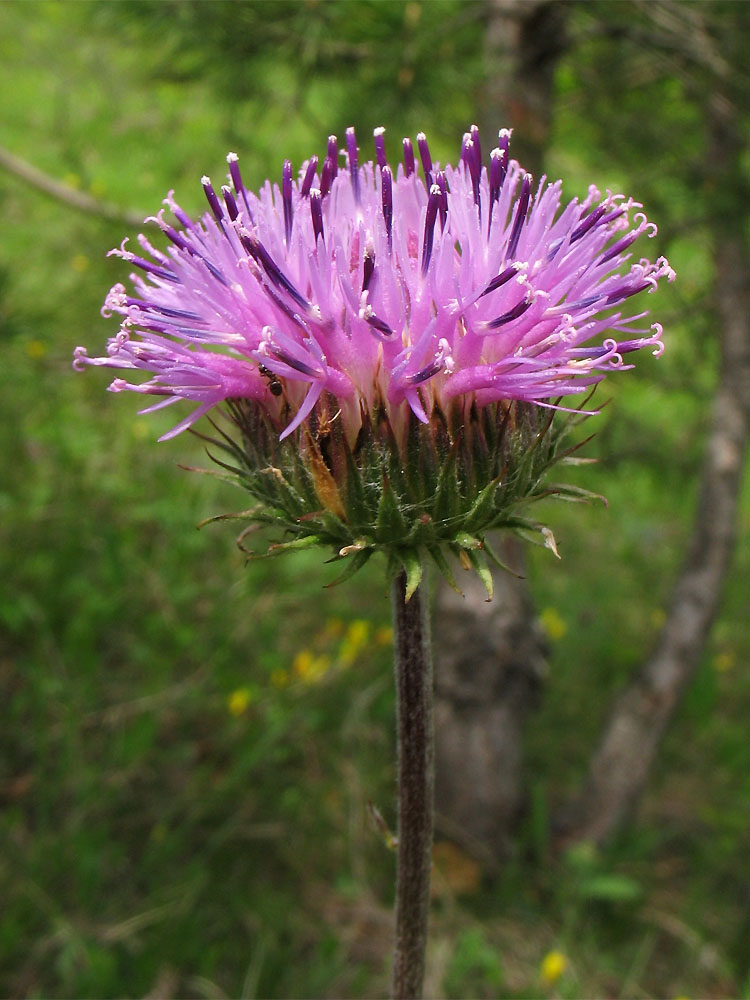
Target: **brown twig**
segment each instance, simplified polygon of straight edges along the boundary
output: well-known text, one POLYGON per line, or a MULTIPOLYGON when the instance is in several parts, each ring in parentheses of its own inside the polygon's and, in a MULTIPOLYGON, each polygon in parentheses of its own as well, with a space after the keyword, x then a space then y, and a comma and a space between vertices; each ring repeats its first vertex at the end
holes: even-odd
POLYGON ((143 223, 144 215, 100 200, 86 193, 76 190, 45 173, 26 161, 0 146, 0 166, 20 179, 58 201, 81 212, 132 227, 140 227, 143 223))

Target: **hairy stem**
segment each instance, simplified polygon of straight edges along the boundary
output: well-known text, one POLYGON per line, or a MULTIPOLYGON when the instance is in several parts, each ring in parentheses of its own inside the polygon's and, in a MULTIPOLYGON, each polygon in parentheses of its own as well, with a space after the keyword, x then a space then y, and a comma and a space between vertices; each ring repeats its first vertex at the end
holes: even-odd
POLYGON ((406 604, 406 575, 403 571, 394 580, 392 591, 397 699, 398 787, 399 791, 397 880, 395 912, 395 938, 392 989, 393 1000, 422 997, 425 963, 429 900, 433 816, 434 757, 432 712, 433 688, 426 592, 422 583, 406 604))

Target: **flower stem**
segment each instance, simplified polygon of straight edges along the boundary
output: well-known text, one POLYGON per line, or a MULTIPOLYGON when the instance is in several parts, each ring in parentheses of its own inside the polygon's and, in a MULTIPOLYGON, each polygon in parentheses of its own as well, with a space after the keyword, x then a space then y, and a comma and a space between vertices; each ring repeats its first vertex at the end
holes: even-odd
POLYGON ((434 758, 432 709, 433 687, 426 588, 422 582, 406 604, 406 574, 402 572, 393 580, 392 591, 397 702, 398 787, 399 791, 397 877, 395 912, 395 937, 392 988, 393 1000, 413 1000, 422 996, 428 919, 433 818, 434 758))

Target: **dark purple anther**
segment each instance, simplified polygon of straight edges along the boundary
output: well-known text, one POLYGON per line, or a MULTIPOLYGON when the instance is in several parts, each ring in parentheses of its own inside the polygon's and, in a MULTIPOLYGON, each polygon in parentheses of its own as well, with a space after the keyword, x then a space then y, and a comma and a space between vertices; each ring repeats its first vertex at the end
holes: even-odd
POLYGON ((284 290, 304 311, 309 311, 310 304, 301 294, 273 260, 266 249, 260 241, 247 231, 242 230, 239 235, 242 245, 253 258, 263 269, 271 281, 275 286, 284 290))
POLYGON ((482 158, 480 138, 478 126, 472 125, 470 129, 470 134, 473 144, 475 158, 479 172, 481 173, 482 158))
POLYGON ((209 271, 220 283, 226 287, 229 285, 227 281, 217 266, 212 263, 209 259, 201 255, 198 255, 209 271))
POLYGON ((175 217, 185 229, 191 230, 195 230, 195 224, 179 206, 175 204, 171 204, 170 209, 175 217))
POLYGON ((334 134, 328 137, 327 156, 331 161, 333 172, 333 177, 337 176, 338 168, 338 143, 337 138, 334 134))
POLYGON ((520 317, 529 309, 532 304, 531 300, 523 299, 508 311, 487 324, 491 329, 496 329, 520 317))
POLYGON ((176 274, 166 269, 153 264, 147 260, 135 254, 131 254, 125 259, 130 263, 135 265, 148 273, 168 281, 176 282, 180 280, 176 274))
POLYGON ((626 250, 633 244, 640 234, 637 229, 615 243, 605 254, 601 259, 600 264, 606 263, 626 250))
POLYGON ((325 159, 321 173, 320 193, 324 198, 329 192, 333 179, 336 175, 336 171, 334 163, 329 156, 325 159))
POLYGON ((460 163, 465 165, 468 169, 468 150, 471 139, 470 133, 467 132, 463 134, 459 159, 460 163))
POLYGON ((321 373, 309 365, 280 348, 276 348, 272 346, 273 353, 279 361, 306 376, 313 378, 319 378, 321 373))
POLYGON ((354 126, 346 129, 346 142, 352 188, 355 204, 359 205, 359 182, 358 153, 356 137, 354 126))
POLYGON ((521 233, 527 214, 529 205, 531 184, 532 176, 526 172, 523 179, 522 188, 517 207, 516 214, 513 224, 508 248, 507 257, 511 258, 515 257, 521 233))
POLYGON ((282 194, 284 218, 286 244, 288 249, 290 245, 293 225, 292 184, 292 167, 291 160, 284 160, 282 175, 282 194))
POLYGON ((441 199, 441 189, 437 184, 433 184, 430 189, 427 205, 425 223, 425 228, 422 259, 422 276, 426 275, 429 266, 433 245, 434 230, 438 211, 441 199))
POLYGON ((509 158, 509 144, 512 133, 512 129, 500 129, 498 133, 498 148, 505 154, 504 159, 506 166, 509 158))
POLYGON ((489 206, 488 229, 488 238, 491 230, 493 208, 498 201, 507 170, 506 163, 508 154, 499 148, 495 148, 490 155, 489 186, 489 206))
POLYGON ((383 320, 378 317, 371 310, 367 310, 364 317, 369 325, 386 337, 391 337, 394 333, 393 329, 383 320))
POLYGON ((439 187, 441 194, 439 206, 441 225, 441 232, 444 230, 447 219, 448 210, 447 187, 446 179, 443 171, 438 170, 435 174, 435 184, 439 187))
POLYGON ((519 273, 517 268, 513 265, 506 268, 490 281, 479 297, 481 297, 494 291, 501 287, 519 273))
POLYGON ((622 216, 625 215, 625 210, 621 208, 617 208, 606 215, 602 220, 602 225, 609 225, 609 223, 622 216))
POLYGON ((480 177, 481 165, 477 158, 473 141, 468 133, 465 137, 462 149, 462 160, 465 164, 468 170, 472 184, 473 196, 475 204, 480 208, 480 214, 481 216, 480 193, 480 177))
POLYGON ((406 376, 405 381, 412 386, 423 383, 431 378, 443 369, 443 365, 441 361, 435 360, 417 372, 406 376))
POLYGON ((233 153, 229 153, 227 159, 229 166, 230 174, 235 190, 238 194, 242 192, 244 188, 238 163, 238 159, 237 155, 233 153))
POLYGON ((406 137, 402 141, 403 148, 403 152, 405 175, 408 179, 415 171, 415 160, 412 142, 410 138, 406 137))
POLYGON ((232 222, 238 218, 239 212, 236 201, 230 188, 226 185, 221 187, 222 194, 226 207, 229 218, 232 222))
POLYGON ((585 310, 601 300, 601 295, 595 294, 568 304, 566 300, 566 309, 573 311, 585 310))
POLYGON ((581 238, 594 226, 595 226, 606 212, 606 206, 600 205, 587 216, 582 223, 580 223, 571 235, 570 243, 572 244, 581 238))
POLYGON ((309 195, 316 173, 318 163, 318 159, 317 155, 313 155, 310 159, 308 163, 303 181, 300 190, 300 196, 303 198, 309 195))
POLYGON ((133 297, 127 297, 127 305, 135 305, 149 312, 156 312, 165 317, 202 321, 201 317, 196 313, 190 311, 171 308, 153 303, 133 297))
POLYGON ((363 263, 363 273, 362 292, 368 290, 375 271, 375 255, 374 251, 371 247, 367 247, 364 254, 363 263))
POLYGON ((433 182, 432 169, 432 162, 426 137, 424 133, 420 132, 417 136, 417 142, 426 182, 428 189, 432 187, 433 182))
POLYGON ((381 174, 382 196, 382 207, 389 247, 390 248, 392 244, 392 229, 393 207, 392 184, 392 173, 390 167, 387 165, 383 167, 381 174))
POLYGON ((634 285, 625 281, 609 293, 603 307, 613 305, 618 302, 635 295, 645 290, 653 287, 652 283, 644 281, 634 285))
POLYGON ((250 222, 254 221, 252 212, 250 208, 245 188, 241 176, 240 170, 238 164, 238 156, 234 153, 228 153, 227 160, 229 164, 230 176, 236 193, 242 197, 247 213, 247 217, 250 222))
POLYGON ((309 192, 311 216, 316 246, 320 237, 324 237, 324 233, 322 209, 322 195, 320 190, 313 188, 309 192))
POLYGON ((181 235, 171 226, 163 226, 162 230, 170 241, 176 245, 179 249, 184 250, 195 256, 200 256, 197 250, 185 241, 181 235))
POLYGON ((381 126, 376 128, 374 131, 374 143, 376 151, 376 156, 377 162, 381 170, 387 165, 387 161, 385 149, 385 143, 384 138, 385 128, 381 126))
POLYGON ((208 203, 216 221, 221 225, 223 220, 223 209, 208 177, 203 176, 201 181, 208 203))

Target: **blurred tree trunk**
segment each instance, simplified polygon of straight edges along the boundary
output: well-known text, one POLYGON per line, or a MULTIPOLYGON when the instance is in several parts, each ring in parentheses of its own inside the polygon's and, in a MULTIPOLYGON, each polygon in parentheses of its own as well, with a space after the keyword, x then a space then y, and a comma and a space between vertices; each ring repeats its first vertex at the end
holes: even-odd
POLYGON ((696 519, 684 564, 675 587, 667 617, 654 652, 615 703, 590 764, 587 782, 579 800, 560 817, 561 843, 577 840, 605 841, 629 815, 644 790, 664 732, 696 670, 719 605, 734 546, 738 505, 750 420, 750 256, 744 218, 737 206, 746 204, 747 185, 743 177, 743 159, 746 149, 738 105, 727 92, 718 87, 704 104, 710 147, 706 160, 710 164, 713 238, 715 261, 715 310, 721 354, 720 370, 700 484, 696 519))
MULTIPOLYGON (((494 602, 488 603, 481 583, 470 577, 460 581, 467 598, 458 597, 444 582, 438 587, 434 628, 436 676, 436 789, 437 829, 488 864, 505 855, 524 804, 522 741, 525 719, 535 704, 546 665, 546 651, 526 582, 506 573, 496 573, 494 602)), ((486 60, 488 69, 484 105, 480 108, 479 123, 490 149, 500 127, 515 127, 511 154, 539 178, 550 128, 555 65, 564 48, 566 5, 554 0, 487 0, 486 60)), ((523 571, 522 549, 514 538, 503 540, 505 562, 523 571)))

